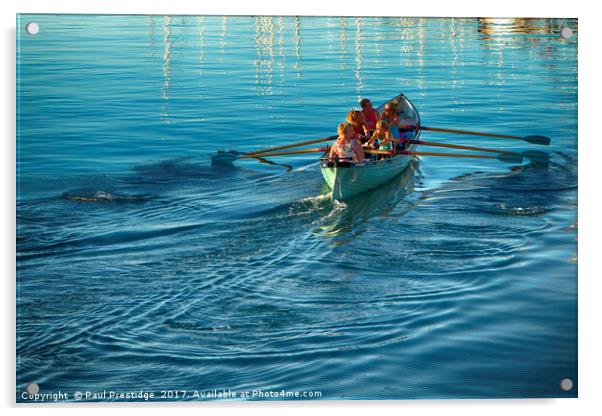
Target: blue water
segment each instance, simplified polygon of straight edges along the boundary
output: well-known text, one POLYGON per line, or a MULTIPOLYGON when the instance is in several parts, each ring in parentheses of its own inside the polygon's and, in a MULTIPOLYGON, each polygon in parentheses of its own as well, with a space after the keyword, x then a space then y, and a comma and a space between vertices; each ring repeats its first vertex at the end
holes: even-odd
POLYGON ((577 24, 576 20, 256 17, 23 15, 18 19, 17 258, 17 401, 28 383, 38 383, 42 392, 161 390, 302 391, 321 392, 321 399, 572 397, 577 396, 577 24), (422 140, 549 153, 550 164, 509 165, 495 160, 422 157, 398 179, 344 204, 330 201, 314 154, 273 160, 293 166, 293 171, 247 159, 232 166, 211 167, 210 156, 223 147, 244 151, 332 135, 349 108, 366 95, 377 105, 403 91, 421 113, 423 125, 520 135, 542 134, 552 138, 551 146, 535 146, 522 141, 424 132, 422 140), (33 37, 23 30, 26 22, 39 22, 41 31, 33 37), (572 39, 561 39, 558 31, 567 25, 574 30, 572 39), (559 381, 572 378, 574 389, 563 392, 559 381))

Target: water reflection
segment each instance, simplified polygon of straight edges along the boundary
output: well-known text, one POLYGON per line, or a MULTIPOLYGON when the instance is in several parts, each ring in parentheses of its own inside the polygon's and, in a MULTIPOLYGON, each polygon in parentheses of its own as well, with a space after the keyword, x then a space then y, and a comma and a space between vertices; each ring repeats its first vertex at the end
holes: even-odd
POLYGON ((296 74, 296 78, 300 80, 302 77, 302 65, 301 42, 302 38, 301 31, 301 25, 299 16, 295 16, 295 31, 294 35, 295 43, 295 64, 294 66, 296 74))
POLYGON ((345 56, 347 56, 347 18, 339 18, 339 41, 340 61, 341 61, 340 65, 340 69, 343 74, 347 69, 345 56))
POLYGON ((199 25, 199 74, 202 79, 205 63, 205 46, 206 28, 206 24, 205 17, 201 16, 198 23, 199 25))
MULTIPOLYGON (((161 56, 161 120, 166 123, 171 122, 170 105, 172 81, 172 46, 183 50, 195 44, 196 65, 191 65, 201 87, 214 82, 216 76, 228 76, 231 59, 252 62, 254 66, 237 66, 236 82, 244 83, 248 78, 244 71, 251 69, 250 78, 255 80, 247 87, 257 96, 284 96, 287 92, 286 86, 294 85, 299 93, 293 100, 300 103, 304 81, 314 83, 314 73, 304 74, 304 67, 322 53, 319 70, 336 71, 341 75, 332 81, 344 89, 352 89, 356 99, 379 90, 383 79, 395 86, 414 89, 416 95, 425 96, 443 76, 434 75, 428 64, 430 48, 435 51, 439 44, 447 44, 448 50, 445 60, 450 88, 463 88, 469 80, 467 73, 474 62, 483 62, 483 71, 490 71, 488 85, 502 86, 516 83, 516 71, 507 69, 509 65, 517 65, 517 54, 525 54, 530 61, 541 63, 547 70, 545 76, 553 77, 557 58, 573 59, 569 54, 576 54, 576 48, 563 48, 563 44, 572 40, 549 42, 549 34, 558 34, 562 27, 570 26, 577 35, 577 21, 568 19, 482 18, 350 18, 346 17, 316 18, 257 16, 248 18, 236 17, 181 17, 178 26, 196 27, 196 35, 178 32, 174 37, 172 16, 157 17, 149 16, 149 44, 151 56, 161 56), (383 73, 377 70, 392 59, 398 62, 398 71, 383 73), (218 67, 210 71, 207 61, 211 61, 212 52, 218 60, 218 67), (252 45, 247 45, 248 39, 239 38, 241 33, 254 33, 252 45), (236 31, 237 42, 228 42, 229 27, 236 31), (163 19, 162 34, 157 33, 159 19, 163 19), (482 48, 475 48, 474 40, 481 41, 482 48), (319 27, 323 30, 321 37, 314 35, 319 27), (155 51, 154 47, 162 43, 162 51, 155 51)), ((465 108, 459 96, 454 96, 454 108, 465 108)), ((277 103, 271 100, 266 108, 270 109, 277 103)))
MULTIPOLYGON (((451 52, 450 57, 450 73, 452 78, 451 83, 451 88, 456 88, 464 86, 464 79, 462 75, 462 71, 459 72, 458 66, 464 66, 464 46, 465 38, 464 30, 465 24, 458 24, 458 19, 454 18, 449 19, 450 47, 451 52), (458 72, 460 73, 458 77, 458 72)), ((461 104, 457 102, 453 104, 461 104)))
POLYGON ((162 69, 163 75, 162 93, 161 94, 163 101, 161 112, 161 120, 169 124, 169 111, 168 107, 169 97, 169 90, 171 79, 171 71, 170 67, 171 61, 172 38, 171 20, 171 16, 165 16, 163 25, 164 33, 163 44, 164 42, 163 63, 162 69))
POLYGON ((414 82, 419 90, 425 90, 425 84, 424 70, 425 60, 425 22, 427 21, 423 18, 414 18, 402 17, 390 24, 395 24, 399 27, 398 36, 395 40, 399 45, 399 52, 400 66, 407 68, 416 68, 416 75, 411 79, 404 77, 400 77, 396 80, 399 84, 406 85, 414 82))
POLYGON ((256 33, 255 39, 257 58, 255 62, 256 66, 256 86, 255 90, 258 95, 273 95, 272 78, 273 74, 274 54, 273 50, 274 46, 274 28, 273 17, 269 16, 259 16, 255 17, 256 33))
POLYGON ((154 40, 155 34, 155 17, 153 16, 149 16, 149 29, 148 34, 149 50, 149 54, 151 58, 155 58, 155 38, 154 40))
POLYGON ((557 35, 560 39, 560 32, 563 27, 570 27, 575 34, 577 31, 577 21, 572 19, 547 19, 525 18, 478 18, 477 31, 480 35, 481 40, 486 41, 492 41, 493 44, 500 42, 507 44, 514 41, 526 41, 532 43, 537 43, 541 41, 541 37, 536 35, 557 35), (528 36, 516 36, 514 35, 530 35, 528 36))
POLYGON ((227 16, 223 16, 222 19, 222 24, 219 44, 220 44, 221 49, 222 53, 221 61, 223 62, 224 57, 226 53, 226 48, 228 45, 227 39, 228 31, 228 21, 229 17, 227 16))
POLYGON ((362 34, 361 23, 362 19, 356 17, 355 22, 355 37, 354 41, 355 45, 355 52, 354 59, 355 65, 354 74, 357 81, 356 87, 357 97, 358 102, 363 96, 362 92, 364 88, 364 85, 362 73, 362 34))
POLYGON ((566 42, 576 42, 576 36, 571 39, 562 39, 560 33, 563 27, 570 27, 576 35, 577 32, 577 21, 573 19, 547 19, 525 18, 478 18, 477 25, 478 38, 486 50, 487 62, 493 64, 497 70, 495 74, 497 79, 495 84, 502 85, 506 84, 506 78, 511 77, 513 84, 516 80, 515 74, 506 70, 510 62, 516 62, 517 58, 511 54, 517 54, 526 55, 529 62, 539 62, 547 71, 542 76, 555 78, 556 66, 559 56, 564 61, 574 59, 566 55, 577 51, 570 51, 563 47, 566 42), (557 37, 556 41, 550 43, 550 36, 557 37))

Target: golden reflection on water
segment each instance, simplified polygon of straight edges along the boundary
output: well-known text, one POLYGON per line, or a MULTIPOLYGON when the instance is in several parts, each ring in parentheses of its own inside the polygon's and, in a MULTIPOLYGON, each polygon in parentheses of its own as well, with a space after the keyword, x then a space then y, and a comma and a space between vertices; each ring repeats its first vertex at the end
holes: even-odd
POLYGON ((560 36, 561 29, 564 27, 570 27, 576 36, 578 28, 577 22, 569 19, 550 19, 528 18, 478 18, 477 32, 487 48, 489 46, 509 45, 526 42, 535 44, 541 41, 540 35, 544 35, 557 34, 559 40, 563 40, 560 36), (515 36, 517 35, 530 35, 528 36, 515 36))
POLYGON ((500 36, 518 34, 548 34, 554 32, 552 25, 540 19, 520 18, 478 18, 478 32, 483 35, 482 40, 490 40, 500 36))

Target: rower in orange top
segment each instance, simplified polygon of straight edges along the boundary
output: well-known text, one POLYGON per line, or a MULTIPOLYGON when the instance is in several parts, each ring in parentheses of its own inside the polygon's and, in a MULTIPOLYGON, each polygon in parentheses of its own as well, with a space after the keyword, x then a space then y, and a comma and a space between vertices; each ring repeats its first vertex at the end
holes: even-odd
POLYGON ((354 109, 347 114, 346 118, 346 122, 351 125, 353 133, 353 138, 357 140, 361 144, 365 143, 369 137, 369 131, 364 119, 362 112, 358 110, 354 109))

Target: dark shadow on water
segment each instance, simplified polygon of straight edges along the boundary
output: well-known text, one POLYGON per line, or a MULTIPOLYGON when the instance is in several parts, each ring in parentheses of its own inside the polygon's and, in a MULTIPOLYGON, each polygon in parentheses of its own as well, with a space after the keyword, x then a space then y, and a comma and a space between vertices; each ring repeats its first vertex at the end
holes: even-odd
POLYGON ((427 201, 436 200, 441 209, 448 211, 465 212, 484 215, 488 214, 522 216, 537 216, 562 207, 572 206, 574 199, 572 195, 577 188, 577 159, 565 153, 556 152, 551 154, 549 163, 532 162, 528 164, 511 168, 510 172, 498 173, 473 172, 453 178, 446 184, 440 187, 426 191, 420 197, 421 201, 427 201), (456 203, 457 199, 464 202, 456 203))
POLYGON ((72 189, 67 188, 60 196, 63 200, 78 202, 97 202, 101 203, 136 202, 146 201, 159 196, 172 189, 176 189, 182 186, 192 186, 209 191, 224 189, 249 181, 272 177, 274 172, 263 172, 259 170, 251 170, 232 165, 211 166, 206 164, 194 157, 179 157, 148 164, 133 167, 134 174, 130 174, 114 176, 102 175, 76 178, 66 181, 66 185, 73 185, 72 189))
POLYGON ((257 177, 265 174, 255 171, 251 171, 232 165, 214 165, 202 163, 195 157, 180 157, 134 167, 133 171, 138 175, 128 178, 129 181, 141 183, 154 183, 177 182, 184 179, 209 180, 218 180, 224 178, 257 177))

